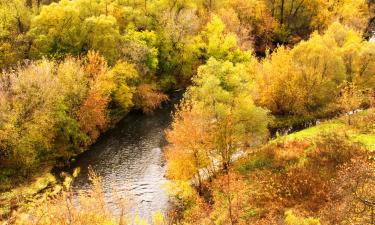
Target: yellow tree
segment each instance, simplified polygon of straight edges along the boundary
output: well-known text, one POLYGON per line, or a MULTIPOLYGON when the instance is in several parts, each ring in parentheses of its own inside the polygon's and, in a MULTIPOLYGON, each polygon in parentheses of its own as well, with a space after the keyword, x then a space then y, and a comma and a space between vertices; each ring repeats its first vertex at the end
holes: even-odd
POLYGON ((340 94, 337 101, 338 105, 342 113, 346 113, 347 115, 348 121, 348 125, 351 125, 351 114, 353 114, 353 111, 359 109, 364 99, 362 92, 355 84, 347 82, 345 82, 340 86, 342 86, 340 94))
POLYGON ((184 181, 196 179, 198 187, 201 187, 203 171, 210 172, 210 169, 213 165, 209 157, 210 142, 209 125, 203 117, 203 113, 199 107, 193 103, 183 102, 174 116, 171 130, 167 131, 166 136, 169 143, 166 149, 166 157, 168 164, 167 169, 167 173, 169 177, 175 180, 184 180, 184 181))
POLYGON ((346 77, 345 65, 341 55, 340 49, 336 41, 333 37, 326 35, 313 34, 311 38, 307 41, 302 41, 292 49, 287 49, 284 47, 280 47, 263 61, 260 69, 258 73, 258 87, 259 93, 258 102, 269 109, 276 114, 283 115, 297 115, 305 117, 317 115, 325 112, 334 100, 339 90, 337 87, 346 77))

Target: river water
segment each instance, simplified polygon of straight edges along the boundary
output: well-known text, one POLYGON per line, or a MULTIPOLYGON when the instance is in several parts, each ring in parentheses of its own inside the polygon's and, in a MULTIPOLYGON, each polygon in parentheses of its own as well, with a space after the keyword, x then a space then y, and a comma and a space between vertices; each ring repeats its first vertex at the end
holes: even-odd
POLYGON ((165 144, 164 134, 165 130, 171 124, 171 115, 173 104, 177 101, 176 99, 171 103, 165 104, 151 115, 144 115, 138 112, 131 113, 114 128, 101 136, 97 142, 86 152, 78 156, 76 160, 70 168, 81 167, 81 172, 74 182, 73 187, 73 191, 85 191, 90 187, 88 177, 88 167, 90 167, 102 178, 104 194, 108 205, 113 213, 119 215, 119 210, 116 206, 114 199, 114 192, 119 196, 125 198, 129 207, 127 214, 128 217, 133 218, 137 215, 149 221, 151 218, 151 212, 159 211, 164 212, 168 206, 168 197, 165 191, 165 170, 163 154, 163 147, 165 144))

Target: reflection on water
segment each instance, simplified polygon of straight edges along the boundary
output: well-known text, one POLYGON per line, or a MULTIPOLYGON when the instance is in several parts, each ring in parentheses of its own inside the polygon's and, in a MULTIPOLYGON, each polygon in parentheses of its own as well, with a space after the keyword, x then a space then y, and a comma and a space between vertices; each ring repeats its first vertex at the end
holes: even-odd
POLYGON ((164 137, 164 131, 169 125, 171 121, 171 105, 167 105, 148 116, 137 113, 133 113, 129 115, 112 130, 103 135, 91 149, 78 157, 76 161, 71 167, 81 167, 81 175, 73 182, 73 190, 87 190, 89 186, 88 175, 88 167, 91 166, 98 175, 102 177, 104 193, 108 204, 115 214, 120 214, 113 199, 113 189, 121 196, 127 199, 131 208, 128 212, 128 216, 140 215, 141 217, 149 220, 151 216, 151 211, 164 211, 168 206, 168 198, 165 192, 164 185, 166 178, 164 177, 165 171, 163 155, 162 149, 165 142, 164 137))

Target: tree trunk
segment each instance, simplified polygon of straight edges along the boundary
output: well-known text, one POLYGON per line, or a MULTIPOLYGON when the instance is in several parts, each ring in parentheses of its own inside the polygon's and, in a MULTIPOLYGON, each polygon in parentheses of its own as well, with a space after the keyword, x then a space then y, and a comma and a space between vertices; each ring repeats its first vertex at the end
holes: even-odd
POLYGON ((18 16, 17 20, 18 30, 20 34, 24 33, 24 28, 21 20, 18 16))
POLYGON ((283 24, 284 20, 284 10, 285 0, 281 0, 281 4, 280 15, 280 24, 283 24))
POLYGON ((26 0, 26 6, 31 9, 33 4, 32 5, 32 0, 26 0))
POLYGON ((147 0, 144 0, 144 5, 145 15, 147 15, 147 0))
POLYGON ((351 116, 352 115, 348 114, 348 124, 350 127, 351 123, 351 116))
POLYGON ((228 205, 228 211, 231 224, 232 225, 234 224, 234 222, 232 210, 232 200, 230 194, 230 176, 228 172, 227 177, 227 189, 228 205))

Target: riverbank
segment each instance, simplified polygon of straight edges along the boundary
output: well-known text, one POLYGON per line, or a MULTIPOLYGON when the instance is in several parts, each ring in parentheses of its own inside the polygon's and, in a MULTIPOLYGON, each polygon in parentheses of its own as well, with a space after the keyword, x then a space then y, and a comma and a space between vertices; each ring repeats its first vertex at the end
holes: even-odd
POLYGON ((150 218, 150 215, 145 215, 147 210, 153 210, 166 207, 168 199, 160 183, 164 180, 164 160, 162 150, 164 143, 164 130, 169 126, 172 112, 174 107, 181 97, 182 92, 177 92, 169 93, 170 101, 164 103, 150 115, 146 115, 139 111, 132 111, 112 128, 101 135, 96 142, 88 149, 82 153, 75 156, 69 160, 69 165, 59 164, 63 166, 57 167, 55 162, 51 162, 38 172, 14 185, 8 187, 8 191, 3 191, 0 195, 0 218, 4 220, 9 217, 10 213, 18 208, 27 208, 29 204, 35 200, 43 199, 48 196, 61 190, 63 179, 59 174, 64 173, 72 174, 75 168, 81 168, 81 172, 73 184, 73 191, 86 191, 90 185, 88 175, 90 167, 102 177, 104 185, 103 192, 107 196, 106 201, 112 207, 114 203, 109 197, 115 185, 118 192, 125 197, 129 198, 129 187, 134 189, 137 198, 141 199, 131 202, 136 206, 144 205, 140 214, 146 218, 150 218), (161 196, 165 196, 163 203, 149 195, 161 196), (153 207, 149 208, 150 202, 150 196, 153 203, 153 207), (151 190, 155 194, 150 194, 151 190))
POLYGON ((354 202, 357 206, 364 204, 353 193, 350 185, 358 178, 361 185, 370 185, 363 188, 359 194, 371 198, 371 187, 374 169, 375 137, 375 109, 369 109, 352 116, 350 125, 346 116, 326 121, 309 128, 287 135, 273 139, 258 149, 251 149, 240 159, 233 163, 232 169, 226 173, 221 173, 204 183, 206 192, 204 196, 199 196, 196 191, 183 186, 175 192, 181 210, 177 220, 182 223, 191 224, 229 224, 233 221, 240 224, 297 224, 304 221, 310 221, 314 224, 334 224, 333 220, 347 216, 350 220, 362 221, 357 224, 362 224, 370 218, 370 211, 364 211, 363 214, 354 215, 345 211, 354 202), (370 176, 369 181, 365 174, 370 176))

